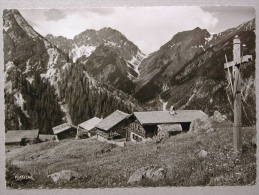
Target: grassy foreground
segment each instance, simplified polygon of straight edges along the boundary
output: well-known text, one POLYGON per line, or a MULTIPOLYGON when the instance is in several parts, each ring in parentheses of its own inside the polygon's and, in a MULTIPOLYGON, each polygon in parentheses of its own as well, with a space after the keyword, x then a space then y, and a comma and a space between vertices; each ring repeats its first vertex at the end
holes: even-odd
POLYGON ((252 143, 252 139, 256 133, 255 127, 251 128, 243 128, 243 153, 239 156, 234 156, 232 149, 232 127, 218 127, 214 132, 206 133, 190 133, 180 134, 169 138, 160 143, 151 142, 147 143, 129 144, 123 148, 100 142, 92 139, 78 140, 64 140, 58 143, 54 142, 47 142, 14 149, 6 153, 6 160, 7 166, 6 173, 7 187, 12 188, 71 188, 124 187, 129 186, 127 182, 131 174, 139 168, 149 165, 157 165, 167 169, 167 174, 165 179, 158 182, 144 181, 138 185, 145 186, 187 186, 220 185, 250 185, 255 184, 256 176, 256 147, 252 143), (66 169, 75 170, 82 174, 84 177, 64 184, 54 184, 46 175, 66 169), (20 183, 15 181, 12 174, 19 172, 32 174, 35 180, 24 183, 20 183), (197 154, 200 150, 204 150, 208 152, 207 158, 199 158, 197 154))

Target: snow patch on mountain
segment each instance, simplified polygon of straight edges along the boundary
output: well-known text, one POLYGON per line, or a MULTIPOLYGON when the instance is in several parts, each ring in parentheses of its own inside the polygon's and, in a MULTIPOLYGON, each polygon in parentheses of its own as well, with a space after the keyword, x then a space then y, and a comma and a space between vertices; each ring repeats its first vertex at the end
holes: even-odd
POLYGON ((32 77, 27 77, 26 79, 31 85, 34 80, 34 78, 32 77))
POLYGON ((11 21, 8 20, 4 22, 6 23, 3 25, 3 29, 6 33, 8 30, 8 29, 12 27, 12 25, 11 21))
POLYGON ((4 88, 5 92, 11 94, 12 92, 12 82, 11 81, 7 81, 6 83, 5 81, 5 87, 4 88))
POLYGON ((62 68, 64 70, 70 68, 72 64, 70 63, 65 63, 62 68))
POLYGON ((63 113, 65 113, 65 117, 62 119, 71 124, 72 124, 72 120, 70 114, 69 113, 69 109, 67 104, 62 104, 60 101, 59 103, 60 107, 63 113))
POLYGON ((203 49, 204 52, 205 50, 205 49, 203 45, 199 45, 198 47, 203 49))
POLYGON ((23 127, 22 126, 21 120, 19 116, 18 115, 18 120, 19 128, 23 127))
POLYGON ((96 80, 87 73, 89 72, 84 71, 85 76, 86 76, 91 84, 91 86, 95 86, 96 88, 97 84, 97 80, 96 80))
POLYGON ((215 34, 210 34, 210 36, 205 38, 206 43, 210 42, 213 38, 215 34))
POLYGON ((163 111, 167 111, 166 107, 168 103, 168 100, 167 102, 163 101, 164 100, 160 97, 159 96, 159 100, 162 104, 162 109, 163 111))
POLYGON ((11 69, 15 67, 14 63, 12 62, 14 61, 8 61, 5 65, 5 71, 7 72, 11 69))
POLYGON ((196 46, 191 46, 191 48, 197 49, 198 48, 202 48, 204 52, 205 50, 205 49, 203 45, 194 45, 196 46))
POLYGON ((59 57, 59 53, 56 48, 48 48, 47 51, 49 56, 49 60, 47 66, 47 72, 40 75, 41 77, 47 79, 51 85, 55 88, 56 94, 59 96, 58 84, 57 83, 60 79, 60 70, 54 67, 58 64, 57 63, 59 57))
POLYGON ((50 68, 57 64, 57 62, 59 55, 58 51, 54 48, 49 48, 47 51, 49 56, 48 67, 49 68, 50 68))
POLYGON ((29 73, 31 71, 30 60, 29 58, 26 62, 26 68, 24 72, 22 73, 24 74, 29 73))
POLYGON ((139 69, 139 65, 140 65, 144 58, 146 58, 146 55, 143 53, 139 51, 138 51, 136 55, 131 58, 133 59, 129 60, 128 59, 128 63, 129 63, 134 67, 134 71, 139 75, 140 75, 139 69))
POLYGON ((135 75, 134 77, 130 72, 127 72, 127 77, 130 79, 135 79, 135 75))
POLYGON ((171 44, 173 45, 169 45, 170 48, 173 48, 175 45, 175 43, 171 44))
POLYGON ((69 55, 73 60, 73 62, 76 62, 77 59, 83 56, 87 56, 86 57, 90 56, 95 49, 96 49, 96 46, 84 45, 83 45, 79 47, 75 44, 73 49, 70 51, 69 55))
POLYGON ((108 41, 107 40, 104 44, 104 45, 114 47, 122 47, 120 45, 114 42, 108 41))
POLYGON ((25 114, 25 116, 29 118, 30 117, 27 112, 28 111, 24 110, 24 103, 26 102, 23 97, 21 93, 20 92, 16 92, 14 95, 15 101, 15 105, 19 106, 24 114, 25 114))

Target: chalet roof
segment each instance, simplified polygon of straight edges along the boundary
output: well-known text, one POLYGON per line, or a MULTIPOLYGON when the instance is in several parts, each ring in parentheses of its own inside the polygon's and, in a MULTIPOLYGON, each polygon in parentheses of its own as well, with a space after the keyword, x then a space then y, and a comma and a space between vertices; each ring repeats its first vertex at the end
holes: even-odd
POLYGON ((22 138, 24 138, 33 139, 38 137, 39 131, 40 130, 36 129, 34 130, 11 130, 6 132, 5 137, 5 143, 16 143, 21 142, 22 138))
POLYGON ((103 120, 97 117, 93 117, 95 118, 92 118, 84 122, 79 124, 78 126, 88 131, 96 127, 97 124, 101 121, 103 120))
POLYGON ((97 125, 96 127, 103 130, 107 131, 109 130, 116 125, 122 121, 132 115, 130 114, 128 114, 118 110, 115 111, 104 119, 98 124, 97 125))
POLYGON ((71 127, 72 129, 72 125, 68 123, 64 123, 62 124, 61 124, 52 128, 53 130, 53 132, 55 135, 70 129, 71 127))
POLYGON ((170 111, 159 111, 139 112, 134 112, 134 114, 137 119, 142 125, 144 124, 148 125, 157 124, 168 124, 186 122, 191 122, 196 119, 199 118, 207 117, 207 115, 203 112, 200 110, 177 110, 176 113, 178 114, 172 115, 168 112, 170 111))

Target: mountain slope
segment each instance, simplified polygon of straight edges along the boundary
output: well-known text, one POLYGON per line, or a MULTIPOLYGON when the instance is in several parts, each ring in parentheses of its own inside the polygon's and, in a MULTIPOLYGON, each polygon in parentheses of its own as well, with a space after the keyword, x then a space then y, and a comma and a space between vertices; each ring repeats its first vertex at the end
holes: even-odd
POLYGON ((118 108, 125 111, 129 111, 141 109, 133 98, 114 88, 106 84, 105 85, 97 81, 86 72, 83 66, 82 67, 72 63, 68 55, 63 52, 40 35, 30 26, 17 10, 4 10, 3 18, 4 26, 4 60, 5 64, 4 68, 5 72, 5 114, 6 116, 5 121, 6 129, 24 129, 39 128, 42 133, 51 132, 51 127, 61 123, 63 121, 67 121, 76 124, 96 115, 100 117, 105 116, 118 108), (75 108, 81 109, 79 112, 75 108))
POLYGON ((210 35, 205 29, 196 28, 195 29, 178 33, 168 42, 162 46, 159 50, 151 54, 146 58, 142 62, 139 67, 140 71, 140 75, 137 82, 136 93, 136 97, 141 100, 145 102, 152 99, 161 92, 162 84, 168 85, 169 79, 173 76, 192 59, 203 52, 207 46, 207 40, 210 35))
POLYGON ((69 54, 70 58, 75 62, 81 57, 86 58, 92 54, 99 46, 103 45, 109 47, 115 51, 118 55, 126 61, 129 67, 133 66, 132 67, 134 72, 137 73, 138 66, 145 55, 143 54, 137 46, 126 38, 123 34, 116 30, 108 27, 97 30, 92 29, 86 30, 81 33, 77 35, 72 39, 68 39, 64 37, 60 36, 55 37, 49 33, 46 37, 47 39, 59 48, 65 53, 69 54))
MULTIPOLYGON (((216 109, 227 115, 230 120, 233 116, 231 105, 232 99, 224 70, 225 54, 228 56, 228 61, 232 60, 233 37, 239 34, 242 43, 246 44, 243 55, 252 54, 255 59, 255 19, 235 27, 218 34, 210 35, 206 32, 195 29, 190 31, 179 33, 173 37, 173 39, 162 47, 148 58, 147 58, 140 64, 141 74, 140 79, 138 84, 139 88, 135 96, 140 100, 146 102, 152 106, 157 106, 161 105, 160 100, 164 105, 167 109, 173 104, 176 108, 187 109, 201 109, 211 115, 216 109), (190 45, 190 36, 193 32, 197 32, 192 37, 196 47, 190 45), (177 50, 163 50, 167 46, 177 47, 177 50), (180 40, 179 47, 176 40, 180 40), (189 45, 186 49, 183 45, 189 45), (190 52, 194 49, 194 53, 190 52)), ((255 62, 254 60, 248 64, 241 67, 241 71, 243 78, 242 90, 243 98, 243 120, 246 125, 255 123, 255 62)))
POLYGON ((137 46, 130 41, 122 34, 118 31, 111 28, 103 28, 97 31, 95 30, 87 30, 77 35, 72 39, 68 39, 64 37, 60 36, 56 37, 50 34, 46 36, 47 39, 63 51, 63 52, 68 54, 71 59, 81 65, 87 67, 87 71, 94 77, 98 80, 102 82, 108 83, 121 90, 127 93, 132 94, 134 93, 135 87, 134 80, 139 76, 138 67, 145 56, 140 50, 137 46))
POLYGON ((227 72, 224 71, 225 55, 226 54, 230 62, 232 58, 233 39, 235 35, 239 35, 242 43, 247 46, 243 49, 243 55, 247 55, 249 54, 253 56, 253 60, 247 64, 241 66, 242 84, 242 105, 243 125, 250 125, 255 124, 256 118, 255 104, 256 100, 255 89, 255 45, 254 20, 238 27, 230 33, 220 39, 213 47, 209 48, 206 52, 194 59, 177 74, 171 81, 171 86, 172 86, 168 100, 168 106, 173 104, 180 108, 187 109, 192 109, 199 108, 206 111, 208 114, 212 114, 216 109, 227 115, 229 119, 233 119, 233 113, 232 109, 233 105, 233 99, 230 88, 227 81, 227 72))

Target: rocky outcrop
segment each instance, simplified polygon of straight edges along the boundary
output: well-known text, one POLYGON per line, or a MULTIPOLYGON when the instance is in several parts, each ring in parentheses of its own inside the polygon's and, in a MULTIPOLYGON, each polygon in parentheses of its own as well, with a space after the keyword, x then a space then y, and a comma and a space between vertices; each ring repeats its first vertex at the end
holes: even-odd
POLYGON ((227 119, 226 115, 222 115, 219 111, 215 111, 213 116, 211 117, 212 119, 213 120, 219 123, 221 123, 225 121, 227 121, 227 119))
POLYGON ((212 128, 212 124, 209 118, 208 117, 205 117, 196 119, 194 121, 193 120, 190 126, 190 132, 210 132, 215 130, 212 128))
POLYGON ((200 158, 203 159, 207 157, 208 153, 207 151, 203 150, 202 150, 196 155, 200 158))
POLYGON ((145 179, 148 179, 152 181, 158 181, 164 179, 166 177, 166 173, 167 171, 163 168, 156 166, 146 166, 148 167, 143 167, 137 170, 132 174, 128 180, 128 184, 136 184, 140 182, 145 179))
POLYGON ((79 173, 71 170, 61 170, 63 171, 53 173, 53 174, 48 175, 48 179, 49 178, 55 183, 63 183, 68 182, 74 179, 77 179, 81 177, 79 173))

